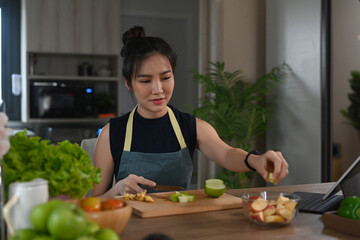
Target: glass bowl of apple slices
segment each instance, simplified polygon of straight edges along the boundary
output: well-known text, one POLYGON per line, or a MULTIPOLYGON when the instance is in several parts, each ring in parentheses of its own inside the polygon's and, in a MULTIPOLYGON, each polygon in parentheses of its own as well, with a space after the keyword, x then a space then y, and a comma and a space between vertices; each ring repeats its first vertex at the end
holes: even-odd
POLYGON ((300 197, 296 195, 291 193, 279 192, 272 192, 264 191, 262 192, 246 193, 241 196, 243 200, 244 212, 246 218, 252 222, 260 226, 271 227, 280 227, 285 226, 290 223, 294 221, 298 213, 299 209, 299 205, 300 197))

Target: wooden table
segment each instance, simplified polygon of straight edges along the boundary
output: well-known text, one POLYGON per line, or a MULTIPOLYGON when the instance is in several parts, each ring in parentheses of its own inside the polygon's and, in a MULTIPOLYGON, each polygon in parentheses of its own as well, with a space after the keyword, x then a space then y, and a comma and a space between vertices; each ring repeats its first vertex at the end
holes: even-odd
MULTIPOLYGON (((121 240, 140 240, 153 233, 160 233, 165 234, 174 240, 191 240, 204 239, 208 240, 239 239, 302 239, 358 239, 358 238, 330 229, 324 227, 321 215, 316 214, 300 213, 292 224, 285 227, 274 229, 265 229, 257 226, 249 222, 243 215, 243 209, 228 210, 191 214, 143 219, 133 215, 121 235, 121 240)), ((286 192, 303 191, 324 193, 332 187, 334 183, 321 183, 317 184, 310 184, 260 188, 240 189, 235 189, 227 190, 227 193, 239 196, 243 193, 261 191, 265 190, 270 191, 281 191, 286 192)))

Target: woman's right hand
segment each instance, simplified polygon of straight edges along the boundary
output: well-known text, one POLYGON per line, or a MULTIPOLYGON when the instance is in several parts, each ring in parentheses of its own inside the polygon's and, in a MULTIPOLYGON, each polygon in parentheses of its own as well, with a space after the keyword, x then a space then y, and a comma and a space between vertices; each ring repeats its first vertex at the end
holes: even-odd
POLYGON ((130 174, 129 176, 117 182, 114 186, 115 189, 118 194, 122 195, 125 193, 131 193, 135 194, 139 192, 144 192, 145 190, 141 188, 138 184, 141 184, 151 186, 156 186, 156 184, 155 182, 144 178, 145 177, 134 175, 135 174, 130 174))

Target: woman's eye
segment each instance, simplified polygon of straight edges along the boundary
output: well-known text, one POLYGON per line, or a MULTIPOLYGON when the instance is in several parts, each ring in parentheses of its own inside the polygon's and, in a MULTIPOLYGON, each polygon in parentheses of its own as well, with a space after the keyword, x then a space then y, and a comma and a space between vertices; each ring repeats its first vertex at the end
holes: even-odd
POLYGON ((161 80, 168 80, 172 77, 169 76, 167 77, 165 77, 161 80))
POLYGON ((149 83, 151 81, 149 80, 140 80, 140 83, 149 83))

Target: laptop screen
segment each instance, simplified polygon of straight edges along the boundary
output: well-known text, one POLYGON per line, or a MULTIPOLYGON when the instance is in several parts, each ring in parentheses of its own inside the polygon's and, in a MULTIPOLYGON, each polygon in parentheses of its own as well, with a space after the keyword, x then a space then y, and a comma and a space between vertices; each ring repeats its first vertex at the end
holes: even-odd
POLYGON ((339 191, 341 190, 340 185, 343 182, 349 179, 359 173, 360 173, 360 155, 351 165, 345 172, 338 180, 334 186, 327 192, 323 198, 323 200, 324 200, 330 196, 335 194, 339 191))

